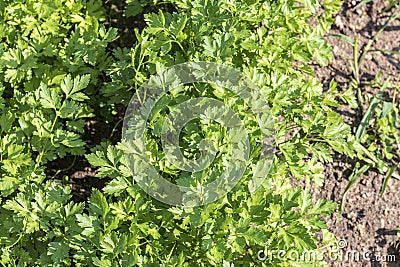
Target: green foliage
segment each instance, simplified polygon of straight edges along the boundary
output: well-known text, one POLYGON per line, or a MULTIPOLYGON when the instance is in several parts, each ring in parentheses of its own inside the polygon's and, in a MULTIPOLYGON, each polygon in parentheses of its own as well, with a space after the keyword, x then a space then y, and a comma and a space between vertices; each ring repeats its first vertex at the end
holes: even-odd
MULTIPOLYGON (((241 69, 259 88, 269 103, 276 122, 281 119, 277 131, 277 143, 279 150, 278 156, 281 163, 288 166, 293 176, 300 179, 313 178, 317 184, 321 185, 323 178, 323 163, 331 161, 330 149, 354 157, 354 138, 350 136, 350 127, 330 108, 339 106, 339 98, 354 105, 354 97, 350 91, 340 95, 333 82, 327 95, 322 93, 322 86, 316 79, 307 63, 313 58, 325 65, 331 54, 328 46, 321 38, 332 22, 331 13, 338 9, 337 3, 327 1, 323 5, 325 12, 317 15, 313 12, 321 6, 305 1, 303 9, 286 3, 264 2, 255 1, 248 3, 238 1, 231 5, 208 1, 188 2, 173 2, 181 11, 171 14, 160 11, 156 14, 146 14, 145 18, 149 26, 140 33, 136 32, 138 44, 130 50, 115 50, 117 60, 110 72, 113 81, 106 85, 103 92, 110 97, 110 101, 128 101, 130 98, 119 92, 128 87, 137 89, 149 75, 172 65, 189 61, 209 61, 220 62, 241 69), (307 20, 315 15, 318 20, 316 27, 311 27, 307 20), (289 140, 288 136, 295 131, 297 133, 289 140), (316 52, 327 48, 324 53, 316 52)), ((217 96, 209 91, 201 95, 226 99, 226 96, 217 96)), ((231 103, 236 104, 234 97, 231 103)), ((196 93, 201 94, 201 88, 196 93)))
POLYGON ((390 77, 384 82, 381 81, 381 74, 377 74, 374 81, 369 84, 372 87, 379 89, 379 90, 375 96, 370 96, 369 106, 358 129, 356 136, 361 139, 360 142, 367 147, 366 148, 370 156, 365 160, 369 166, 377 168, 380 173, 385 174, 385 178, 382 186, 381 193, 383 194, 386 188, 389 178, 394 177, 399 178, 395 171, 397 167, 395 160, 400 157, 399 148, 400 144, 399 133, 400 135, 398 122, 399 120, 398 97, 398 81, 396 81, 397 84, 390 83, 390 77), (393 92, 393 96, 391 100, 383 100, 383 96, 386 90, 391 88, 393 92))
MULTIPOLYGON (((331 109, 343 102, 355 106, 355 99, 350 91, 339 93, 333 81, 325 93, 308 65, 313 59, 325 66, 331 57, 331 49, 322 38, 333 22, 332 15, 339 10, 339 1, 215 1, 164 1, 179 11, 171 13, 161 11, 144 15, 148 26, 141 32, 135 29, 137 44, 132 48, 116 48, 111 56, 107 55, 107 44, 115 39, 115 29, 106 29, 102 23, 105 19, 101 1, 19 1, 1 1, 0 89, 1 165, 0 180, 1 198, 0 217, 0 263, 6 266, 291 266, 302 263, 274 259, 261 262, 257 259, 257 252, 264 249, 311 250, 323 254, 320 245, 330 245, 333 241, 321 217, 332 213, 337 206, 323 199, 313 203, 307 191, 290 185, 288 177, 295 177, 317 186, 323 183, 325 163, 332 161, 332 150, 355 158, 364 154, 359 143, 350 132, 350 127, 331 109), (213 140, 221 153, 206 172, 189 174, 179 170, 168 162, 160 148, 160 129, 166 114, 187 99, 203 96, 220 99, 238 113, 248 130, 252 150, 251 163, 242 180, 225 198, 202 207, 191 208, 171 207, 150 198, 134 181, 125 161, 121 144, 112 145, 110 140, 89 148, 83 139, 85 121, 97 114, 98 119, 113 117, 101 112, 113 110, 116 105, 127 103, 140 86, 151 75, 170 66, 189 61, 213 61, 239 69, 255 83, 270 106, 276 128, 276 152, 272 168, 263 185, 252 194, 247 183, 260 149, 255 118, 237 96, 216 86, 197 84, 176 89, 153 111, 146 134, 148 150, 160 173, 175 183, 206 182, 220 173, 229 141, 221 125, 205 120, 194 120, 186 125, 181 135, 182 152, 189 158, 196 158, 198 140, 207 137, 213 140), (93 189, 87 202, 77 203, 71 201, 71 188, 45 176, 46 164, 67 155, 84 155, 92 166, 98 169, 96 177, 108 179, 102 190, 93 189), (324 240, 318 241, 315 234, 322 231, 324 240)), ((130 6, 143 6, 147 3, 131 1, 130 6)), ((324 262, 309 262, 310 266, 323 266, 324 262)), ((135 15, 134 11, 127 9, 127 16, 135 15)))
POLYGON ((150 6, 154 6, 156 5, 158 1, 156 0, 125 0, 125 4, 126 4, 124 11, 124 16, 127 17, 132 17, 140 14, 145 10, 143 9, 150 6))
POLYGON ((82 91, 88 84, 90 77, 86 75, 81 77, 77 76, 73 81, 69 74, 62 82, 60 86, 48 86, 42 83, 35 91, 23 93, 17 90, 13 98, 4 100, 5 104, 1 110, 2 115, 0 119, 1 135, 1 160, 2 164, 0 182, 1 196, 9 196, 20 186, 29 181, 35 181, 39 182, 43 180, 43 170, 42 165, 57 158, 63 158, 66 154, 81 155, 85 154, 84 143, 81 136, 85 119, 92 116, 90 108, 82 103, 87 97, 82 91), (60 97, 63 91, 64 96, 60 97))
POLYGON ((0 31, 0 37, 2 41, 0 53, 2 76, 1 80, 3 80, 14 88, 20 88, 27 91, 32 90, 41 83, 48 85, 58 84, 67 73, 82 74, 91 74, 93 85, 97 83, 98 73, 104 69, 108 61, 105 45, 116 37, 115 29, 106 30, 101 23, 104 19, 101 1, 66 1, 62 0, 33 2, 24 0, 16 1, 3 1, 1 10, 2 24, 0 31))
POLYGON ((258 191, 252 196, 243 185, 236 191, 220 201, 199 208, 167 208, 160 204, 152 202, 133 182, 131 177, 119 175, 107 187, 104 194, 98 191, 94 192, 89 201, 89 214, 77 215, 78 223, 83 229, 81 240, 89 240, 82 246, 87 249, 86 260, 92 258, 86 264, 97 266, 159 266, 219 266, 226 263, 236 267, 242 264, 257 264, 257 251, 266 247, 271 248, 289 249, 295 244, 299 250, 315 250, 316 244, 312 232, 327 228, 318 215, 331 213, 336 206, 329 202, 320 201, 312 207, 309 194, 299 188, 287 188, 277 193, 270 189, 258 191), (118 196, 119 201, 111 201, 111 196, 118 196), (293 207, 301 207, 297 212, 293 207))

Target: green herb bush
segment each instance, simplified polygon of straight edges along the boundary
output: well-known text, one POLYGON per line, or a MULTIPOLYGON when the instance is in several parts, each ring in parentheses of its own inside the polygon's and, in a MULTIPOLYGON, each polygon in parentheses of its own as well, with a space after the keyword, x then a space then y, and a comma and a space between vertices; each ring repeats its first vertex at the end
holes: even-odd
MULTIPOLYGON (((116 38, 116 30, 102 26, 106 19, 101 1, 1 1, 0 50, 1 113, 0 232, 1 264, 7 266, 325 266, 323 261, 300 262, 275 258, 257 259, 259 250, 315 251, 318 255, 324 255, 320 245, 332 245, 334 240, 320 216, 332 214, 337 205, 322 199, 313 204, 307 191, 290 185, 290 176, 318 186, 323 185, 324 164, 332 161, 333 150, 353 158, 359 150, 349 126, 331 109, 344 103, 354 105, 355 99, 350 90, 340 94, 333 81, 325 93, 309 65, 313 59, 325 67, 331 56, 331 49, 322 38, 333 22, 332 15, 340 8, 340 0, 265 1, 166 1, 176 12, 161 11, 144 15, 147 25, 142 31, 135 29, 137 44, 131 48, 116 48, 110 56, 106 46, 116 38), (220 158, 204 173, 184 173, 170 165, 160 149, 159 130, 165 113, 187 99, 203 96, 219 99, 237 111, 248 126, 253 155, 243 179, 226 197, 208 205, 194 208, 172 207, 152 199, 136 184, 125 161, 121 143, 112 145, 110 139, 97 146, 90 147, 83 142, 84 123, 88 118, 103 119, 100 110, 111 112, 116 105, 127 105, 131 97, 150 76, 173 65, 191 61, 212 61, 238 69, 252 80, 270 106, 276 129, 276 150, 272 167, 261 187, 251 194, 247 180, 258 157, 257 132, 252 115, 246 106, 226 90, 217 90, 209 85, 189 85, 186 90, 175 90, 151 119, 146 133, 148 150, 160 173, 177 183, 203 182, 220 171, 222 164, 220 158), (88 201, 78 203, 72 202, 70 186, 45 177, 46 164, 68 154, 85 156, 93 167, 98 168, 97 177, 109 180, 102 190, 93 189, 88 201), (321 232, 323 239, 318 241, 316 234, 321 232)), ((217 149, 224 149, 224 130, 212 122, 192 121, 182 132, 183 149, 189 156, 196 153, 193 142, 207 135, 217 143, 217 149)), ((137 5, 146 6, 141 0, 137 5)))

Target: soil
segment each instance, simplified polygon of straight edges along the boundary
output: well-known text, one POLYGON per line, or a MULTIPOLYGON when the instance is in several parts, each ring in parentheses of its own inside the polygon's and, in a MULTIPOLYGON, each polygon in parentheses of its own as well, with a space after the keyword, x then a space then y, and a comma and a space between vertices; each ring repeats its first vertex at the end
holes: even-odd
MULTIPOLYGON (((328 228, 340 239, 344 240, 346 245, 342 250, 344 254, 353 250, 361 253, 365 250, 371 251, 366 259, 354 260, 348 260, 345 255, 342 261, 331 262, 331 266, 400 266, 400 256, 396 250, 397 231, 394 229, 400 227, 400 199, 399 195, 400 181, 392 177, 383 196, 380 192, 384 176, 380 174, 374 169, 370 169, 360 177, 347 194, 341 219, 336 222, 337 213, 327 219, 328 228), (389 262, 383 258, 388 255, 396 255, 389 262)), ((384 7, 389 4, 385 1, 373 1, 353 9, 360 2, 345 0, 341 11, 336 17, 330 34, 344 34, 352 38, 357 34, 360 51, 390 16, 393 11, 381 12, 384 7)), ((317 76, 326 88, 333 77, 338 83, 339 90, 345 90, 350 81, 352 72, 349 62, 353 56, 353 47, 348 43, 340 39, 327 36, 327 40, 333 48, 334 57, 328 67, 314 67, 317 76)), ((354 164, 350 159, 337 158, 334 163, 327 167, 325 183, 322 188, 312 190, 314 199, 325 198, 340 203, 354 164)), ((360 69, 360 80, 361 84, 372 81, 377 73, 382 72, 384 78, 391 76, 395 79, 399 76, 400 64, 400 55, 384 54, 378 52, 368 53, 360 69)), ((371 49, 400 51, 400 20, 398 19, 391 23, 372 45, 371 49)), ((351 125, 354 134, 364 114, 361 109, 339 108, 338 111, 347 123, 351 125)), ((362 95, 374 95, 378 89, 361 86, 362 95)), ((394 164, 399 165, 399 161, 396 157, 394 164)), ((392 92, 388 91, 386 97, 390 97, 392 92)))
MULTIPOLYGON (((384 177, 375 170, 371 169, 362 175, 348 193, 341 219, 336 222, 336 214, 326 218, 328 229, 347 244, 342 250, 344 252, 353 250, 361 253, 365 250, 371 251, 369 259, 352 260, 331 262, 330 266, 387 266, 396 267, 400 266, 400 255, 396 252, 395 243, 398 238, 396 228, 400 227, 400 200, 399 195, 400 181, 396 179, 391 179, 383 196, 380 193, 384 177), (392 262, 376 261, 377 256, 395 255, 396 260, 392 262)), ((387 1, 375 1, 367 3, 353 10, 360 1, 345 0, 342 9, 335 19, 331 34, 344 34, 350 37, 359 36, 359 46, 361 50, 388 18, 391 12, 380 12, 387 5, 387 1)), ((50 164, 48 173, 49 177, 62 180, 60 173, 69 176, 72 181, 71 186, 75 201, 85 201, 90 194, 91 188, 102 188, 106 181, 95 178, 96 170, 92 169, 84 157, 70 157, 50 164), (62 172, 56 172, 61 169, 69 169, 62 172), (71 167, 69 162, 75 162, 71 167)), ((328 67, 313 66, 317 76, 323 84, 326 89, 331 79, 335 79, 338 83, 339 90, 345 90, 350 81, 352 73, 349 61, 353 56, 353 47, 345 41, 327 36, 327 40, 333 48, 334 56, 328 67)), ((355 164, 352 160, 336 155, 333 163, 327 166, 325 183, 320 189, 310 188, 315 202, 319 198, 325 198, 340 203, 342 197, 348 182, 348 178, 355 164)), ((121 38, 109 47, 111 52, 112 47, 131 47, 135 40, 133 28, 142 29, 145 25, 143 15, 125 19, 122 14, 123 6, 122 1, 114 0, 103 0, 109 19, 106 25, 118 28, 121 38)), ((400 55, 383 54, 378 52, 368 53, 360 70, 360 80, 362 84, 372 80, 377 73, 382 72, 384 77, 392 76, 398 78, 400 67, 400 55)), ((400 20, 398 19, 391 23, 373 44, 371 49, 379 49, 400 51, 400 20)), ((103 138, 107 138, 112 133, 112 125, 103 125, 95 120, 86 125, 87 140, 99 144, 103 138)), ((355 133, 363 115, 362 109, 338 108, 339 112, 355 133)), ((363 95, 377 93, 375 88, 362 87, 363 95)), ((145 13, 153 11, 150 7, 145 13)), ((387 98, 392 94, 389 90, 387 98)), ((171 9, 166 5, 165 9, 171 9)))

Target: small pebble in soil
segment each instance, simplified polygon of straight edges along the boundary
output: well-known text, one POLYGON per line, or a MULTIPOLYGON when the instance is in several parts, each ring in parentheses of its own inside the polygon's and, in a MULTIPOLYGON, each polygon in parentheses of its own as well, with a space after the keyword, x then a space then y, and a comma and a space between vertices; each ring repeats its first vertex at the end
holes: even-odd
POLYGON ((336 16, 334 24, 341 30, 344 28, 344 24, 342 20, 341 16, 337 15, 339 16, 336 16))
POLYGON ((335 53, 335 54, 339 51, 339 47, 338 46, 334 46, 333 49, 333 53, 335 53))
POLYGON ((360 236, 364 236, 366 232, 365 230, 365 226, 361 224, 357 225, 358 230, 360 234, 360 236))

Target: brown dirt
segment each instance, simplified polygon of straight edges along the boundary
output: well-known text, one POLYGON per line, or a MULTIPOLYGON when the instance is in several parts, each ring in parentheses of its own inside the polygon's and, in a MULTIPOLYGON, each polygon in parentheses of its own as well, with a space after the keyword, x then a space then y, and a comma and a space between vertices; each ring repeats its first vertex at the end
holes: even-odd
MULTIPOLYGON (((391 179, 383 196, 379 195, 384 177, 375 170, 371 169, 363 174, 347 194, 342 218, 336 223, 336 214, 327 219, 328 227, 338 238, 345 240, 347 244, 343 251, 357 250, 361 253, 365 250, 372 251, 371 257, 367 259, 330 262, 332 266, 400 266, 400 256, 395 248, 395 243, 398 238, 396 228, 400 228, 400 200, 399 196, 400 180, 391 179), (378 257, 386 255, 396 255, 396 262, 378 261, 378 257)), ((380 12, 388 3, 384 1, 374 1, 361 6, 355 10, 351 10, 361 1, 354 1, 346 0, 332 27, 331 34, 344 34, 352 38, 355 34, 359 35, 359 46, 361 50, 388 18, 391 12, 380 12)), ((329 37, 328 41, 333 48, 334 57, 330 65, 324 68, 316 67, 317 76, 326 88, 332 78, 336 79, 340 90, 346 90, 352 73, 349 61, 353 56, 353 49, 351 45, 340 39, 329 37)), ((348 182, 348 178, 354 165, 351 160, 338 158, 334 163, 327 167, 325 183, 322 188, 314 190, 313 195, 314 199, 325 198, 340 203, 342 197, 348 182)), ((367 54, 360 71, 360 78, 361 84, 372 80, 378 72, 382 72, 383 77, 391 76, 395 79, 399 76, 400 64, 400 56, 375 52, 367 54)), ((389 25, 373 44, 371 49, 381 49, 399 51, 400 47, 400 20, 398 19, 389 25)), ((347 123, 351 124, 354 134, 363 115, 360 109, 339 108, 339 112, 347 123)), ((363 95, 376 93, 376 89, 362 86, 363 95)), ((388 92, 388 97, 392 92, 388 92)))

